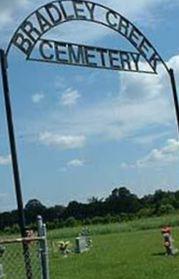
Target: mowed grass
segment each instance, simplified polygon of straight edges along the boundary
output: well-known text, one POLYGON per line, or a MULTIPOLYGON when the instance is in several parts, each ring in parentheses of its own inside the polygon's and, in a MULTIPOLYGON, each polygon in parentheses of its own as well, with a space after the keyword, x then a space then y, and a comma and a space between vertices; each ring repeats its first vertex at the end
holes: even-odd
MULTIPOLYGON (((72 254, 65 258, 61 256, 58 252, 53 252, 50 248, 50 257, 51 279, 129 279, 177 279, 179 275, 179 256, 171 257, 164 256, 164 250, 162 242, 162 237, 159 229, 153 229, 151 230, 125 232, 114 232, 103 234, 93 234, 92 238, 93 242, 93 246, 90 251, 84 253, 79 255, 77 254, 72 254)), ((179 247, 179 228, 175 227, 173 231, 173 235, 176 240, 175 243, 176 247, 179 247)), ((73 242, 75 238, 68 238, 73 242)), ((59 235, 64 233, 59 231, 59 235)), ((67 230, 69 235, 71 230, 67 230)), ((57 235, 57 230, 55 233, 55 238, 57 235)), ((51 235, 51 241, 52 239, 52 233, 51 235)))
MULTIPOLYGON (((168 224, 173 227, 173 236, 175 240, 175 246, 179 249, 179 223, 178 214, 174 215, 144 219, 123 223, 89 226, 90 231, 93 244, 91 250, 82 254, 70 254, 66 259, 60 254, 57 247, 57 242, 61 240, 70 240, 74 245, 75 238, 81 230, 81 227, 71 228, 66 228, 48 231, 49 257, 50 259, 50 279, 178 279, 179 269, 179 256, 171 257, 164 256, 163 240, 160 231, 161 226, 168 224)), ((21 245, 7 245, 7 250, 3 258, 0 258, 0 263, 3 263, 5 272, 7 278, 24 279, 26 274, 22 273, 23 263, 22 254, 20 257, 21 245), (13 276, 9 275, 13 270, 13 276)), ((33 267, 36 271, 35 279, 41 278, 37 274, 37 269, 40 269, 38 247, 32 244, 33 252, 33 267)), ((15 238, 19 235, 9 235, 1 233, 0 239, 15 238)))

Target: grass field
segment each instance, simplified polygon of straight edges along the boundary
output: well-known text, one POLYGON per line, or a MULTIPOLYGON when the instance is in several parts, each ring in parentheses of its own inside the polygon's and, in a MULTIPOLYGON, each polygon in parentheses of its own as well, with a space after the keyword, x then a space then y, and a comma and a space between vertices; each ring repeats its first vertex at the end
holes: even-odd
MULTIPOLYGON (((179 275, 179 256, 171 257, 165 256, 160 233, 160 229, 137 230, 125 232, 126 231, 120 231, 119 223, 106 226, 95 226, 91 228, 92 234, 93 246, 89 252, 86 252, 80 255, 74 254, 64 258, 57 252, 50 251, 51 275, 52 279, 103 279, 177 279, 179 275), (118 227, 119 232, 116 231, 118 227)), ((65 231, 68 236, 68 239, 73 240, 75 239, 71 237, 79 228, 67 229, 60 231, 55 231, 50 233, 50 241, 57 239, 57 234, 65 236, 65 231)), ((179 228, 175 227, 173 233, 176 247, 179 247, 179 228)))
MULTIPOLYGON (((50 262, 50 268, 51 274, 50 279, 177 279, 179 275, 179 256, 171 257, 165 257, 162 238, 160 231, 161 226, 165 224, 169 224, 173 226, 173 236, 175 240, 175 246, 179 249, 179 238, 178 215, 138 220, 120 224, 98 225, 90 226, 91 237, 93 242, 93 246, 90 251, 80 254, 71 254, 65 259, 58 251, 57 246, 53 246, 60 240, 70 240, 72 244, 81 229, 80 227, 74 228, 67 228, 50 231, 48 233, 48 238, 50 262)), ((11 248, 10 258, 6 259, 6 264, 11 266, 15 272, 12 278, 19 279, 25 279, 20 270, 22 271, 23 259, 20 264, 17 254, 21 251, 15 246, 11 248)), ((35 265, 36 270, 40 268, 38 256, 38 252, 36 249, 34 256, 35 265)), ((33 279, 39 279, 41 275, 37 272, 38 276, 33 279)), ((7 279, 11 279, 8 274, 7 279)), ((3 237, 7 238, 7 235, 4 235, 3 237)))

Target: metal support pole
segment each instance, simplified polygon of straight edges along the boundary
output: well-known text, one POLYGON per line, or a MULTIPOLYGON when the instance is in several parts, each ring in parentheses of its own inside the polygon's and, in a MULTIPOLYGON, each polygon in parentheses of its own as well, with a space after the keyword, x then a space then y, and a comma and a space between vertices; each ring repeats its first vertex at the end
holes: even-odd
POLYGON ((4 98, 6 110, 6 113, 8 128, 10 145, 12 158, 12 163, 13 169, 14 179, 18 208, 19 218, 19 222, 21 234, 22 237, 25 237, 25 219, 23 207, 22 193, 21 190, 20 179, 18 167, 17 156, 16 148, 15 143, 14 129, 13 126, 12 113, 10 101, 9 90, 8 82, 7 69, 7 62, 5 54, 3 50, 0 50, 1 64, 2 77, 4 94, 4 98))
POLYGON ((44 239, 40 240, 40 255, 41 261, 42 275, 42 279, 48 279, 50 278, 49 271, 49 266, 48 251, 47 236, 46 229, 46 225, 44 224, 41 216, 39 216, 37 217, 38 225, 38 236, 43 238, 44 239))
MULTIPOLYGON (((15 139, 13 122, 11 105, 10 98, 8 79, 7 64, 7 58, 5 53, 3 49, 0 49, 0 59, 1 67, 2 79, 4 98, 6 115, 7 121, 9 138, 11 154, 14 179, 15 189, 18 208, 19 222, 20 230, 22 238, 26 236, 25 215, 24 216, 23 203, 20 179, 17 156, 15 139)), ((26 271, 26 275, 28 279, 32 279, 31 265, 28 244, 24 243, 23 244, 23 248, 24 256, 26 271)))
POLYGON ((169 73, 171 81, 173 96, 175 108, 177 122, 178 132, 179 134, 179 107, 178 98, 176 85, 174 73, 173 69, 169 69, 169 73))

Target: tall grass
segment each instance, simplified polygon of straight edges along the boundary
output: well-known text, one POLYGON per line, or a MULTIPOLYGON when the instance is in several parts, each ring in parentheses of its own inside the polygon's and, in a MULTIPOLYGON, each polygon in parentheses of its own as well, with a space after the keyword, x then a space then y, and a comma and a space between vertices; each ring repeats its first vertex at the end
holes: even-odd
MULTIPOLYGON (((156 217, 142 219, 138 219, 134 221, 130 221, 121 223, 108 224, 102 225, 92 225, 88 226, 90 230, 91 235, 101 235, 117 233, 122 232, 130 232, 147 230, 160 228, 165 225, 169 225, 173 227, 175 227, 179 226, 179 215, 166 215, 168 216, 156 217)), ((71 238, 76 236, 80 233, 81 229, 81 227, 75 227, 73 228, 65 228, 48 231, 48 238, 51 239, 58 239, 71 238)))

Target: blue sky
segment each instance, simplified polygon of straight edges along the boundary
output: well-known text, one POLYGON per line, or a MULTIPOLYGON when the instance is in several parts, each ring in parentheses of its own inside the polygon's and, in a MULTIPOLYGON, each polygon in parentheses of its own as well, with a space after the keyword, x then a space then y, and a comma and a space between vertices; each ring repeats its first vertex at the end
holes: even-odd
MULTIPOLYGON (((178 169, 179 159, 179 147, 177 129, 170 84, 165 69, 159 65, 159 75, 149 75, 108 71, 39 63, 25 61, 23 54, 13 47, 9 54, 9 78, 19 162, 24 200, 26 202, 32 198, 39 198, 45 205, 66 204, 72 200, 85 201, 92 196, 106 197, 114 187, 125 186, 140 196, 154 191, 159 188, 166 190, 179 190, 179 173, 178 169)), ((111 0, 94 1, 111 7, 131 20, 151 41, 167 64, 175 70, 177 85, 179 84, 179 44, 178 40, 179 12, 179 0, 135 0, 131 1, 111 0)), ((68 41, 126 50, 134 50, 126 40, 118 34, 104 27, 88 23, 76 22, 64 24, 55 28, 46 34, 44 38, 68 41)), ((4 108, 2 93, 0 94, 0 211, 16 208, 16 204, 4 108)), ((13 0, 13 5, 10 0, 1 0, 0 7, 0 21, 1 47, 6 48, 15 30, 25 17, 37 8, 48 1, 13 0)))

